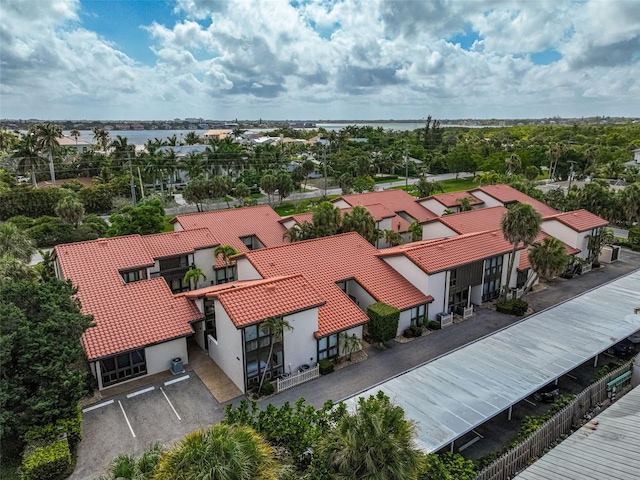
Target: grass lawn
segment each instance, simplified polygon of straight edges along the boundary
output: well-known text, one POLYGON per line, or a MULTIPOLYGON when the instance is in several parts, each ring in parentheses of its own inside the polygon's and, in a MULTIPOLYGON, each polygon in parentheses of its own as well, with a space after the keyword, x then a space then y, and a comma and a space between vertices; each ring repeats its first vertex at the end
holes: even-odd
POLYGON ((265 195, 261 193, 254 193, 250 195, 250 198, 255 199, 257 199, 265 197, 265 195))
MULTIPOLYGON (((320 198, 311 198, 300 201, 298 204, 287 202, 271 207, 282 217, 291 215, 297 213, 305 213, 310 211, 320 200, 320 198)), ((331 200, 339 197, 339 195, 334 194, 328 196, 326 200, 331 200)))
POLYGON ((374 180, 376 184, 389 183, 399 181, 404 181, 404 177, 394 176, 396 178, 390 178, 392 179, 386 178, 378 178, 374 177, 374 180))
POLYGON ((473 181, 473 178, 461 178, 457 179, 445 180, 438 182, 443 188, 445 193, 458 191, 467 190, 478 187, 478 184, 473 181))
POLYGON ((174 230, 174 226, 170 221, 171 219, 175 217, 175 215, 165 215, 163 232, 173 232, 174 230))
POLYGON ((296 213, 297 209, 296 205, 289 203, 284 203, 280 205, 276 205, 273 209, 282 217, 287 216, 296 213))

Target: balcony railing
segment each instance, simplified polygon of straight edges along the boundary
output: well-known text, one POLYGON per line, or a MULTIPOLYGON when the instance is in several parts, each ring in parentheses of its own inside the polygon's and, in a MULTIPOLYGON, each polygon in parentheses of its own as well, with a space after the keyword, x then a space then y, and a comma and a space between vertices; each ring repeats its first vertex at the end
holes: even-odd
POLYGON ((151 272, 150 278, 166 277, 172 278, 183 277, 185 273, 195 267, 195 265, 190 265, 161 270, 157 272, 151 272))

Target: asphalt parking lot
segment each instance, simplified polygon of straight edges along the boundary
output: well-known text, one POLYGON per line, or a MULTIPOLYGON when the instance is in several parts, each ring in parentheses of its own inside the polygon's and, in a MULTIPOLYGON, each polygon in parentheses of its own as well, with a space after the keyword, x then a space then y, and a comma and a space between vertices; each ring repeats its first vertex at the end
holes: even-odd
POLYGON ((197 376, 190 372, 189 374, 140 390, 116 396, 83 410, 83 439, 79 447, 78 463, 74 472, 70 479, 81 480, 96 478, 96 472, 105 472, 112 459, 120 453, 125 452, 138 455, 154 442, 170 445, 181 438, 187 433, 219 422, 224 417, 224 410, 197 376))

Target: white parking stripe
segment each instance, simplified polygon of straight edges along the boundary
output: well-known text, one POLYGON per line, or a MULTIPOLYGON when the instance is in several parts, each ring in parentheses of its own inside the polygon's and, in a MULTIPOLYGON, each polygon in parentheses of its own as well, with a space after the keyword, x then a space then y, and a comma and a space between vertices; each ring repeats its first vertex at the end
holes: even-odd
POLYGON ((188 375, 186 375, 179 378, 164 382, 164 386, 166 386, 183 381, 188 379, 191 377, 188 375))
POLYGON ((82 410, 83 413, 85 413, 102 407, 113 404, 114 402, 114 400, 110 400, 108 401, 88 407, 82 410))
POLYGON ((120 401, 118 401, 119 404, 122 412, 133 437, 135 438, 136 436, 133 430, 125 411, 120 401))
POLYGON ((162 387, 160 387, 160 389, 164 396, 167 401, 172 409, 177 418, 181 421, 181 419, 174 407, 173 405, 164 391, 162 387))
POLYGON ((154 390, 156 388, 152 386, 151 387, 138 391, 132 393, 127 395, 127 398, 131 398, 154 390))

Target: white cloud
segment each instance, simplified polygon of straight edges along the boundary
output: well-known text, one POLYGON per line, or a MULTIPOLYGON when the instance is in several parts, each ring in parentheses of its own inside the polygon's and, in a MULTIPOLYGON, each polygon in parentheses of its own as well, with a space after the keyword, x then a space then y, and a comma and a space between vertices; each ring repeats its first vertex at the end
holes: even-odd
POLYGON ((555 1, 480 0, 476 1, 438 0, 427 2, 392 0, 313 0, 294 6, 286 0, 238 0, 232 3, 214 0, 176 0, 174 10, 179 19, 171 25, 161 18, 144 27, 139 41, 147 41, 157 60, 145 66, 130 58, 108 39, 84 28, 79 20, 83 4, 77 0, 27 1, 3 0, 0 21, 3 117, 141 118, 172 118, 178 116, 200 116, 210 118, 377 118, 425 117, 429 112, 441 118, 471 117, 611 114, 632 115, 640 110, 640 94, 637 80, 640 76, 640 3, 629 0, 555 1), (559 51, 562 57, 550 65, 536 65, 529 55, 547 50, 559 51), (447 40, 465 34, 479 36, 473 47, 465 49, 447 40))

